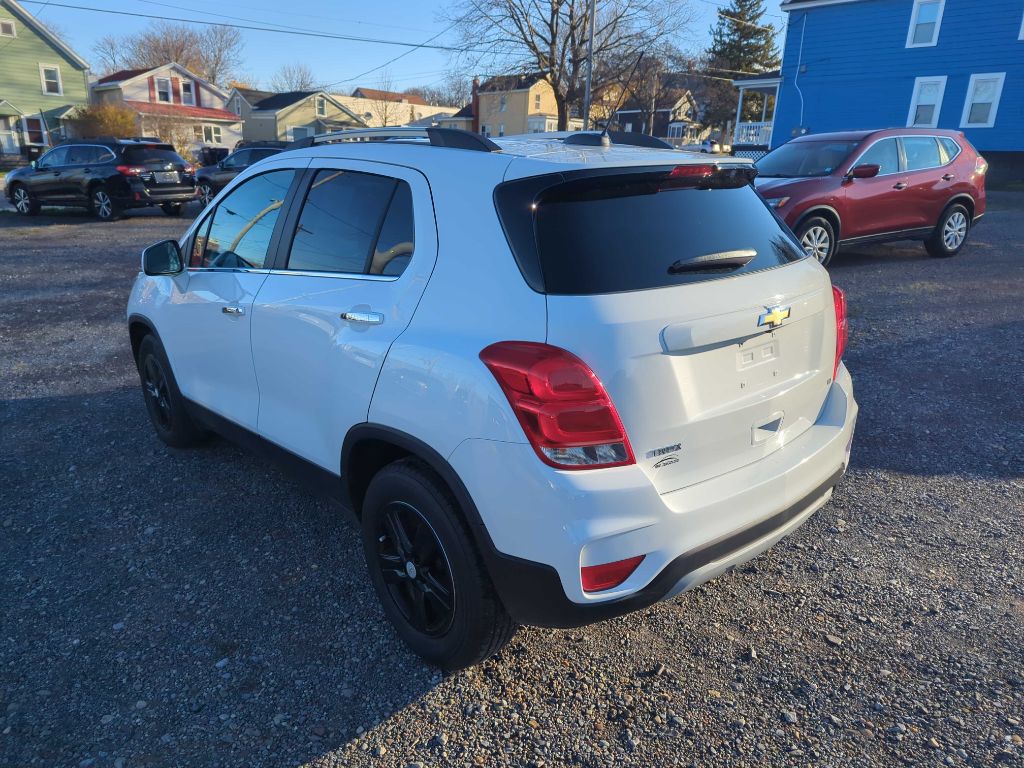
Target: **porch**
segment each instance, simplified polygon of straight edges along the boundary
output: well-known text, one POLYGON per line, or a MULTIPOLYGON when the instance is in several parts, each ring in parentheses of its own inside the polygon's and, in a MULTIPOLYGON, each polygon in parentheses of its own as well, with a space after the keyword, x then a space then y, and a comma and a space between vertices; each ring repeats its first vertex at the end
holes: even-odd
POLYGON ((733 147, 746 147, 766 151, 771 144, 774 116, 781 79, 779 70, 734 79, 733 84, 739 92, 733 141, 733 147))

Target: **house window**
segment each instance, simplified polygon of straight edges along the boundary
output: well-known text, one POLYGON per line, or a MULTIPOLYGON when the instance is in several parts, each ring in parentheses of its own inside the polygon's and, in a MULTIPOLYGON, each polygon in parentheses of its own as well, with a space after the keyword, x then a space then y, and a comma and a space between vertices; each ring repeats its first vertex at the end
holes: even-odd
POLYGON ((291 140, 295 140, 308 137, 314 135, 313 130, 306 126, 291 126, 286 129, 291 140))
POLYGON ((321 117, 326 116, 326 99, 322 97, 318 97, 316 100, 316 112, 317 116, 321 117))
POLYGON ((47 95, 61 95, 63 94, 61 77, 59 67, 40 64, 40 71, 42 92, 47 95))
POLYGON ((498 134, 499 138, 504 136, 505 128, 504 124, 499 124, 498 134))
POLYGON ((505 112, 507 108, 507 96, 503 94, 500 97, 500 102, 499 111, 505 112))
POLYGON ((920 127, 933 128, 937 126, 946 83, 946 76, 938 77, 920 77, 916 78, 911 102, 907 120, 907 127, 920 127))
POLYGON ((222 140, 221 126, 217 125, 203 125, 203 141, 209 144, 220 144, 222 140))
POLYGON ((169 78, 155 78, 155 87, 158 102, 171 103, 171 83, 169 78))
POLYGON ((541 94, 534 94, 534 108, 538 111, 541 107, 541 94))
POLYGON ((236 96, 233 102, 233 110, 237 116, 241 116, 242 110, 241 98, 236 96))
POLYGON ((0 20, 0 37, 8 37, 12 38, 16 37, 16 28, 13 20, 5 19, 0 20))
POLYGON ((190 80, 183 80, 181 83, 181 90, 182 104, 185 105, 194 106, 195 104, 194 83, 190 80))
POLYGON ((489 127, 486 125, 481 125, 480 131, 482 135, 486 136, 490 136, 489 127))
POLYGON ((960 128, 986 128, 994 126, 1005 77, 1005 73, 990 73, 986 74, 972 74, 967 91, 967 95, 960 123, 960 128))
POLYGON ((906 48, 933 46, 937 44, 945 0, 915 0, 906 44, 906 48))
POLYGON ((43 128, 43 124, 41 118, 29 117, 24 117, 22 120, 25 143, 40 145, 46 144, 43 128))

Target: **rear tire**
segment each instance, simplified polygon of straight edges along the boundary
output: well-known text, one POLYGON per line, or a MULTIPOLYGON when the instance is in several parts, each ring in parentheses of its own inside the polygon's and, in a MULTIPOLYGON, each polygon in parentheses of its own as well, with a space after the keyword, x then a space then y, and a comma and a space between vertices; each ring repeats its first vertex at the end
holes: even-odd
POLYGON ((146 335, 140 343, 137 364, 147 410, 158 437, 169 446, 176 448, 187 448, 199 444, 208 436, 207 432, 196 425, 187 412, 185 400, 181 394, 162 346, 153 335, 146 335))
POLYGON ((955 256, 962 248, 965 243, 971 227, 970 215, 967 209, 961 204, 953 204, 944 211, 934 231, 925 242, 925 249, 931 257, 944 258, 955 256))
POLYGON ((805 252, 810 256, 817 259, 822 266, 828 266, 836 252, 837 246, 835 231, 831 223, 825 218, 818 216, 812 216, 801 223, 797 229, 796 234, 805 252))
POLYGON ((90 209, 93 216, 102 221, 112 221, 118 218, 122 212, 119 207, 110 196, 108 191, 104 185, 100 184, 92 188, 89 195, 90 209))
POLYGON ((362 524, 364 550, 370 575, 384 611, 405 643, 428 662, 447 670, 463 668, 487 659, 509 642, 517 627, 501 604, 451 493, 431 471, 415 459, 402 459, 383 468, 372 478, 363 503, 362 524))
POLYGON ((216 194, 211 185, 205 182, 201 182, 198 187, 198 196, 201 206, 204 208, 208 206, 216 194))
POLYGON ((181 216, 183 212, 183 205, 180 203, 163 203, 160 207, 164 214, 173 217, 181 216))
POLYGON ((12 187, 12 202, 16 210, 20 215, 29 216, 33 216, 39 213, 41 205, 29 191, 22 184, 17 184, 12 187))

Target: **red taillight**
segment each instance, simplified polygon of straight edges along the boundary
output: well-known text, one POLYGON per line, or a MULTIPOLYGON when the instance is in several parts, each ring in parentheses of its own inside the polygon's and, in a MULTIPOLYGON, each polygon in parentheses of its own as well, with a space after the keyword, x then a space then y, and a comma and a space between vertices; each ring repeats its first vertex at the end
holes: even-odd
POLYGON ((716 170, 716 166, 708 164, 703 164, 699 165, 684 165, 676 166, 669 174, 669 178, 701 178, 713 176, 716 170))
POLYGON ((587 566, 581 567, 581 579, 583 590, 587 592, 596 592, 606 590, 622 584, 636 569, 644 559, 644 554, 627 559, 594 566, 587 566))
POLYGON ((119 165, 115 168, 121 175, 128 176, 137 176, 145 172, 145 168, 135 166, 119 165))
POLYGON ((544 462, 559 469, 590 469, 634 464, 634 456, 618 415, 601 382, 584 362, 565 350, 542 343, 512 341, 493 344, 482 351, 480 357, 498 381, 533 447, 544 462))
POLYGON ((975 171, 977 174, 984 175, 987 171, 989 166, 986 160, 982 157, 978 156, 976 160, 976 164, 975 171))
POLYGON ((194 173, 194 167, 191 165, 187 165, 183 168, 182 173, 190 175, 194 173))
POLYGON ((847 307, 845 294, 840 288, 833 286, 832 288, 836 321, 836 344, 833 378, 834 380, 848 340, 848 330, 847 307))

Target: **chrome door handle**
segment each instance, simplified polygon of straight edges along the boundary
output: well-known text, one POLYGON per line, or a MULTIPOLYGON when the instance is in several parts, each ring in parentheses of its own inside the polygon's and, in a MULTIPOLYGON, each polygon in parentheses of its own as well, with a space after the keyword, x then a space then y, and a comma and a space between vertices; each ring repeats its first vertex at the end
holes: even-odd
POLYGON ((240 316, 245 314, 244 308, 236 306, 224 306, 221 311, 225 314, 236 316, 240 316))
POLYGON ((340 319, 350 322, 373 325, 378 325, 384 323, 384 316, 382 313, 369 311, 349 311, 340 313, 340 319))
POLYGON ((902 190, 908 187, 908 184, 903 182, 899 182, 893 186, 893 189, 898 190, 902 190))

